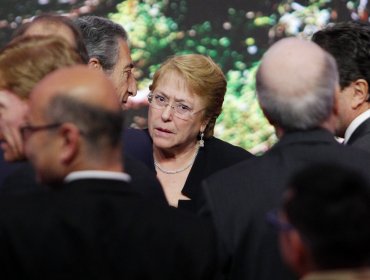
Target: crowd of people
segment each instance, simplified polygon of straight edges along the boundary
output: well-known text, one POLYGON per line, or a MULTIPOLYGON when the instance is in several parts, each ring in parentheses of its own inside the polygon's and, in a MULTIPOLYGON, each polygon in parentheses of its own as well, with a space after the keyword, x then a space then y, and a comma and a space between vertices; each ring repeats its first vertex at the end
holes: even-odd
POLYGON ((173 55, 163 62, 153 76, 148 97, 148 129, 124 128, 124 120, 127 100, 136 95, 137 87, 127 33, 122 26, 102 17, 86 16, 74 20, 58 15, 42 15, 17 29, 12 39, 0 52, 0 262, 2 266, 2 279, 170 279, 333 280, 370 279, 370 94, 370 24, 355 22, 337 23, 315 33, 311 41, 295 38, 282 39, 271 46, 263 56, 256 75, 256 92, 259 104, 265 116, 274 128, 280 141, 263 155, 258 156, 213 136, 217 118, 221 113, 227 86, 226 78, 218 64, 209 57, 198 54, 173 55))

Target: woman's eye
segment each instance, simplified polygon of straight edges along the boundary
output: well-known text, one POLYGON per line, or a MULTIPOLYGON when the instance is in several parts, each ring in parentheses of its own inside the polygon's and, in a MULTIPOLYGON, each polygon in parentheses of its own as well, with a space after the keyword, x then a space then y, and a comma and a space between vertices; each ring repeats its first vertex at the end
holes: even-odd
POLYGON ((162 96, 156 95, 155 98, 158 102, 164 103, 165 102, 165 98, 162 96))
POLYGON ((182 104, 179 104, 178 107, 181 111, 191 111, 191 108, 186 105, 182 104))

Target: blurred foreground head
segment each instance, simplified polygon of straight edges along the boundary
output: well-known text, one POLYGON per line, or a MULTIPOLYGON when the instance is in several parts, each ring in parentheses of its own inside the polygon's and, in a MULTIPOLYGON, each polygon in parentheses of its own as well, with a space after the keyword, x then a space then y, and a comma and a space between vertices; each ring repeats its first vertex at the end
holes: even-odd
POLYGON ((56 15, 52 14, 43 14, 32 19, 32 21, 26 23, 20 26, 13 35, 13 39, 22 36, 32 36, 36 35, 49 36, 57 36, 61 37, 67 41, 76 51, 80 56, 83 63, 88 63, 88 55, 86 47, 81 33, 79 29, 75 25, 71 19, 65 16, 56 15))
POLYGON ((2 143, 1 147, 4 153, 4 159, 8 161, 24 160, 23 144, 19 132, 19 126, 24 120, 26 101, 33 87, 47 74, 59 68, 74 65, 81 63, 81 58, 73 48, 62 38, 53 36, 33 36, 29 37, 20 37, 15 39, 3 48, 0 52, 0 89, 2 91, 0 98, 0 140, 2 143))
POLYGON ((361 174, 345 167, 321 164, 307 168, 294 176, 289 185, 283 208, 284 217, 294 228, 287 231, 281 231, 280 236, 281 246, 284 258, 299 274, 303 275, 313 271, 320 271, 340 269, 370 268, 370 189, 369 181, 361 174))
POLYGON ((256 82, 256 86, 259 103, 270 123, 276 127, 284 131, 301 130, 307 130, 320 127, 327 122, 335 111, 334 100, 335 92, 339 89, 338 78, 338 74, 335 61, 331 56, 314 43, 294 38, 287 38, 279 41, 272 46, 264 55, 257 73, 256 82))
POLYGON ((27 156, 35 168, 39 179, 43 183, 60 182, 70 172, 80 170, 97 170, 122 171, 121 154, 121 135, 123 120, 122 112, 113 86, 103 73, 91 70, 83 66, 77 66, 58 70, 47 76, 35 87, 30 96, 30 109, 27 119, 27 125, 22 128, 23 137, 25 141, 25 148, 27 156))

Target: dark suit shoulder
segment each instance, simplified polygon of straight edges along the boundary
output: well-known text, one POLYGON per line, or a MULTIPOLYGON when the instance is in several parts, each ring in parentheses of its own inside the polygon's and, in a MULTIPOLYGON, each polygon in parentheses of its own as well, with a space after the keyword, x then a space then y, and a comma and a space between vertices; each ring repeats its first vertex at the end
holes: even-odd
POLYGON ((4 248, 0 253, 0 260, 7 260, 7 271, 11 275, 32 277, 41 274, 54 277, 60 273, 71 273, 70 277, 82 274, 92 279, 212 279, 215 269, 215 242, 212 229, 198 217, 170 207, 159 205, 136 194, 128 183, 109 182, 109 180, 77 180, 57 190, 36 195, 30 193, 16 196, 0 197, 0 248, 4 248), (10 260, 9 256, 16 256, 16 260, 10 260), (23 269, 19 269, 19 263, 23 269))

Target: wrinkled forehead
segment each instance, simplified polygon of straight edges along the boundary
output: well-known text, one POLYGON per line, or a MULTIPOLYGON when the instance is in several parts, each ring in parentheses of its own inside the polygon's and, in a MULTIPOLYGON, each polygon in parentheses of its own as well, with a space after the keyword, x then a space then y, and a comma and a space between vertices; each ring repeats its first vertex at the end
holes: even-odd
POLYGON ((173 85, 176 89, 181 90, 187 91, 191 93, 188 83, 184 77, 181 73, 177 71, 172 69, 167 69, 169 70, 162 71, 160 76, 159 76, 155 82, 155 87, 163 86, 169 84, 173 85))

